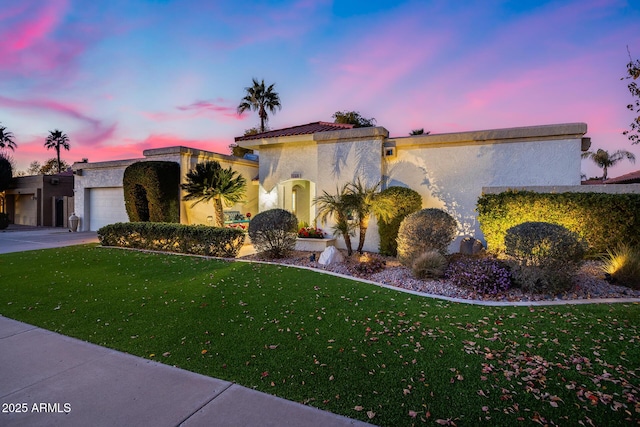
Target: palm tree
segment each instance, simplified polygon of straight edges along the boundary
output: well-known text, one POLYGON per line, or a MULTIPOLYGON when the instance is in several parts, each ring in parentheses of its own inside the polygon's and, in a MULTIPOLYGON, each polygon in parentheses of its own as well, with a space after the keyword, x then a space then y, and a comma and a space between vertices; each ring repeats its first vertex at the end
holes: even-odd
POLYGON ((253 82, 253 86, 245 88, 246 94, 237 108, 238 114, 242 114, 244 111, 249 110, 258 111, 260 119, 260 132, 265 132, 265 126, 268 121, 268 111, 275 115, 276 109, 281 109, 281 105, 279 95, 273 90, 275 85, 274 83, 265 88, 264 78, 260 83, 254 77, 253 82))
POLYGON ((358 178, 356 182, 347 184, 347 191, 345 196, 346 202, 354 216, 355 221, 359 229, 359 242, 357 250, 362 255, 366 234, 370 220, 370 216, 373 212, 379 220, 390 221, 397 211, 388 198, 380 198, 378 190, 382 182, 379 182, 373 186, 368 187, 358 178))
POLYGON ((332 195, 323 190, 323 195, 315 198, 313 203, 318 207, 317 219, 321 220, 324 224, 330 215, 334 217, 335 223, 333 227, 334 235, 341 235, 344 239, 349 257, 353 252, 351 242, 351 237, 354 233, 354 225, 349 222, 350 208, 347 197, 348 191, 348 185, 344 185, 341 189, 336 188, 336 194, 332 195))
POLYGON ((13 139, 14 137, 13 133, 6 130, 8 129, 4 126, 0 126, 0 149, 8 148, 9 149, 14 150, 16 146, 16 144, 13 139))
POLYGON ((201 202, 207 203, 212 201, 216 220, 216 225, 220 227, 224 226, 223 202, 228 208, 243 199, 246 188, 246 179, 241 175, 230 167, 224 170, 218 161, 206 161, 205 162, 196 164, 195 168, 189 171, 186 175, 187 183, 181 184, 181 188, 186 191, 186 195, 182 197, 184 201, 194 200, 192 207, 201 202))
POLYGON ((63 148, 68 151, 70 147, 69 142, 69 138, 66 134, 56 128, 54 131, 50 131, 50 133, 47 137, 44 146, 48 149, 55 148, 57 156, 58 174, 61 172, 60 149, 63 148))
POLYGON ((625 150, 618 150, 611 155, 607 150, 599 149, 595 152, 589 151, 582 153, 581 158, 589 158, 599 167, 603 169, 602 181, 607 180, 608 168, 613 166, 625 158, 635 164, 635 158, 634 154, 625 150))

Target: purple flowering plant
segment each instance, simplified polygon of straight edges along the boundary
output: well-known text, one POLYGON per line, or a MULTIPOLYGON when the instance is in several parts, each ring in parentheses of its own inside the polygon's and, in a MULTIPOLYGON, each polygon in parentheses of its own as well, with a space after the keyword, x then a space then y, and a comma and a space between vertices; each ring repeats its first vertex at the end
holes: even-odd
POLYGON ((453 284, 457 286, 473 290, 479 294, 486 295, 497 295, 510 289, 512 284, 511 274, 507 266, 495 258, 485 257, 462 257, 451 262, 448 267, 445 273, 445 277, 453 284))

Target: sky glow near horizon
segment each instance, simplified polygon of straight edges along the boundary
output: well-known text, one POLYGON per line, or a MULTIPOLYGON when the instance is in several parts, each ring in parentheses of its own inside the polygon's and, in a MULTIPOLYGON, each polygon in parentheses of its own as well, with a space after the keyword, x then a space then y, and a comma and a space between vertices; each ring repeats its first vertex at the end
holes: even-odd
MULTIPOLYGON (((180 145, 228 154, 233 138, 260 123, 256 112, 236 115, 236 108, 253 77, 275 84, 283 109, 270 116, 269 127, 276 129, 318 121, 331 121, 335 111, 354 110, 389 130, 391 137, 407 136, 412 129, 423 128, 434 133, 441 133, 585 121, 593 149, 628 150, 638 156, 639 164, 624 161, 609 170, 610 178, 640 169, 640 145, 632 145, 623 134, 634 117, 625 106, 633 101, 624 78, 629 57, 640 58, 640 0, 496 1, 365 1, 335 2, 320 0, 267 1, 156 0, 137 1, 25 0, 5 4, 0 11, 0 123, 13 133, 18 147, 11 154, 18 170, 26 170, 30 163, 56 156, 43 145, 50 130, 61 129, 70 137, 71 150, 60 154, 69 164, 87 157, 90 162, 140 158, 144 149, 180 145)), ((601 171, 585 159, 581 170, 590 178, 601 171)))

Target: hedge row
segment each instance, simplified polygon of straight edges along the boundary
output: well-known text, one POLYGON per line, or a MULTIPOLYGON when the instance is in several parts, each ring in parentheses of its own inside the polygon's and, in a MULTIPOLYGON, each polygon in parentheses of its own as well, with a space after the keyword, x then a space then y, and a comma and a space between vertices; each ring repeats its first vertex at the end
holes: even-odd
POLYGON ((200 225, 186 225, 170 223, 132 222, 110 224, 99 229, 97 233, 102 246, 113 246, 163 251, 229 258, 235 258, 244 244, 245 232, 236 229, 212 227, 200 225))
POLYGON ((493 252, 505 252, 504 238, 508 229, 525 222, 544 222, 561 225, 585 239, 588 245, 587 254, 592 255, 603 253, 616 247, 620 242, 635 246, 640 245, 640 194, 571 193, 538 193, 523 191, 509 191, 498 194, 488 194, 480 197, 477 206, 479 223, 486 240, 488 249, 493 252))

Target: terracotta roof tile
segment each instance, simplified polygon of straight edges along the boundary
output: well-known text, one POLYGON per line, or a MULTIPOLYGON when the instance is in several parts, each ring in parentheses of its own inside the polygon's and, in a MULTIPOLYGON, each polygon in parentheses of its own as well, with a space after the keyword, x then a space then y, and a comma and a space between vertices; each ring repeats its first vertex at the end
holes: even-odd
POLYGON ((640 170, 638 171, 632 172, 618 177, 609 179, 604 182, 608 184, 617 183, 640 183, 640 170))
POLYGON ((289 136, 313 134, 319 132, 333 131, 340 130, 350 129, 354 127, 354 125, 348 124, 343 124, 324 122, 319 121, 292 127, 269 131, 252 135, 244 136, 235 138, 235 142, 242 141, 269 138, 289 136))

